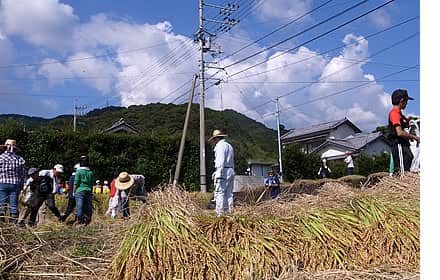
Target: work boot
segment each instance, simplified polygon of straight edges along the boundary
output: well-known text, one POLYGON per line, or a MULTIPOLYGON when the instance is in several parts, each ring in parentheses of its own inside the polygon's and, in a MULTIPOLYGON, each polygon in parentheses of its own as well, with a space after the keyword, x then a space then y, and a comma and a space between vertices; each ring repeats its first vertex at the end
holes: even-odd
POLYGON ((11 214, 9 219, 9 223, 16 224, 17 224, 18 220, 18 216, 20 215, 17 214, 11 214))

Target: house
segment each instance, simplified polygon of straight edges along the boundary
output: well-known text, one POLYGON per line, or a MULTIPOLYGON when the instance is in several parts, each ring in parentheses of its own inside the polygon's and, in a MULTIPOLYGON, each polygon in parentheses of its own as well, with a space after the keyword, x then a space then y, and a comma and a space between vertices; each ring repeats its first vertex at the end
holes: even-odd
POLYGON ((330 160, 343 159, 346 151, 351 151, 353 155, 364 153, 371 155, 390 151, 390 146, 388 142, 381 132, 375 132, 366 134, 362 134, 360 129, 345 117, 344 119, 323 123, 304 128, 294 129, 285 134, 281 138, 282 145, 287 145, 291 143, 298 143, 302 151, 306 153, 316 153, 320 154, 322 158, 326 158, 330 160))
POLYGON ((378 154, 385 152, 390 152, 390 146, 387 140, 381 132, 374 132, 372 133, 355 135, 353 136, 349 136, 343 139, 335 139, 329 138, 323 143, 319 146, 312 150, 312 153, 316 153, 321 154, 321 157, 329 160, 344 159, 346 151, 350 151, 354 155, 358 154, 363 153, 371 155, 378 154))
POLYGON ((106 133, 131 133, 138 134, 139 132, 140 131, 136 128, 130 125, 122 118, 119 119, 119 120, 114 123, 111 127, 104 130, 103 132, 106 133))
POLYGON ((267 173, 271 170, 276 170, 277 164, 272 162, 261 162, 249 160, 248 163, 248 168, 247 172, 249 176, 267 176, 267 173))
POLYGON ((310 153, 323 143, 329 138, 338 139, 342 139, 356 134, 362 132, 359 128, 346 118, 343 119, 324 123, 323 123, 304 128, 295 129, 291 130, 280 137, 283 145, 287 145, 291 143, 297 143, 300 145, 300 149, 305 153, 310 153))

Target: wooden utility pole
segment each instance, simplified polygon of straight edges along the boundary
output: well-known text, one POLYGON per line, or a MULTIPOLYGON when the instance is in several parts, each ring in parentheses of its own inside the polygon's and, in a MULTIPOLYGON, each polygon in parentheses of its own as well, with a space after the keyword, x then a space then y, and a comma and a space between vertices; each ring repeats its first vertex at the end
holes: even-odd
POLYGON ((193 78, 191 91, 190 94, 186 113, 184 126, 179 149, 178 158, 175 171, 173 183, 173 186, 176 186, 178 182, 180 174, 181 163, 182 161, 184 149, 185 142, 188 124, 189 122, 189 118, 191 110, 192 102, 194 94, 195 89, 195 85, 197 77, 196 73, 193 78))

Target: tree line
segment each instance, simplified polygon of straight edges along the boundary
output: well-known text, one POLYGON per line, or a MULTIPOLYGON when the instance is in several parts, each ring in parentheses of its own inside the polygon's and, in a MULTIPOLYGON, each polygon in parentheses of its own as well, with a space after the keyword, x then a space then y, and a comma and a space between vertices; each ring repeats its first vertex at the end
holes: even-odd
MULTIPOLYGON (((147 179, 146 185, 151 188, 172 181, 174 174, 181 135, 177 133, 173 134, 111 134, 86 132, 78 133, 64 131, 48 126, 42 126, 31 131, 24 130, 22 124, 13 120, 8 120, 0 125, 0 139, 12 138, 17 140, 20 154, 25 157, 27 168, 34 167, 42 169, 50 169, 57 163, 63 164, 65 168, 65 179, 67 180, 73 170, 73 166, 77 163, 81 155, 88 155, 95 178, 109 181, 120 172, 126 171, 132 174, 143 174, 147 179)), ((291 182, 296 179, 305 178, 311 179, 316 178, 320 163, 319 155, 313 154, 309 155, 302 153, 297 145, 293 144, 283 149, 283 156, 284 178, 291 182)), ((193 138, 186 141, 179 182, 186 190, 193 191, 199 190, 199 142, 193 138)), ((366 176, 371 173, 388 170, 388 156, 385 154, 377 156, 362 155, 355 158, 355 174, 366 176)), ((236 174, 245 174, 248 159, 252 158, 248 142, 234 140, 233 134, 230 141, 234 147, 235 153, 236 174)), ((213 165, 214 156, 213 151, 213 146, 208 143, 205 148, 208 189, 212 190, 211 174, 214 170, 213 165)), ((345 165, 341 160, 328 163, 332 171, 332 177, 337 178, 345 175, 345 165)))

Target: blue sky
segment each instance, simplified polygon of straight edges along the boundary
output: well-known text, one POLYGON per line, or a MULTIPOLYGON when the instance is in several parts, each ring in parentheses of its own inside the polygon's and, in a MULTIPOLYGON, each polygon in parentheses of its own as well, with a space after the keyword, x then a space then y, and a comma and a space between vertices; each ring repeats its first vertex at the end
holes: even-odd
MULTIPOLYGON (((212 40, 212 48, 221 48, 222 52, 216 56, 206 55, 209 66, 220 67, 225 70, 209 68, 206 76, 214 78, 206 81, 206 106, 217 110, 232 108, 272 128, 276 127, 274 98, 280 96, 281 122, 288 128, 303 127, 318 123, 347 117, 366 132, 387 123, 387 114, 390 108, 390 95, 395 88, 406 88, 415 100, 409 103, 405 114, 420 115, 420 36, 419 1, 407 0, 396 0, 373 12, 368 12, 388 2, 381 0, 360 1, 332 0, 238 0, 233 2, 241 7, 230 16, 241 21, 228 32, 217 31, 219 24, 206 22, 207 30, 216 35, 212 40), (221 79, 219 86, 211 86, 215 79, 221 79)), ((123 106, 161 102, 181 104, 186 101, 192 75, 198 71, 198 46, 193 41, 193 34, 198 30, 198 1, 137 0, 115 1, 90 0, 84 1, 40 0, 0 0, 0 94, 3 100, 0 104, 0 113, 16 113, 50 118, 63 114, 72 114, 74 101, 90 110, 110 105, 123 106)), ((215 7, 205 7, 206 19, 222 19, 215 7)), ((206 3, 222 6, 229 2, 214 0, 206 3)))

